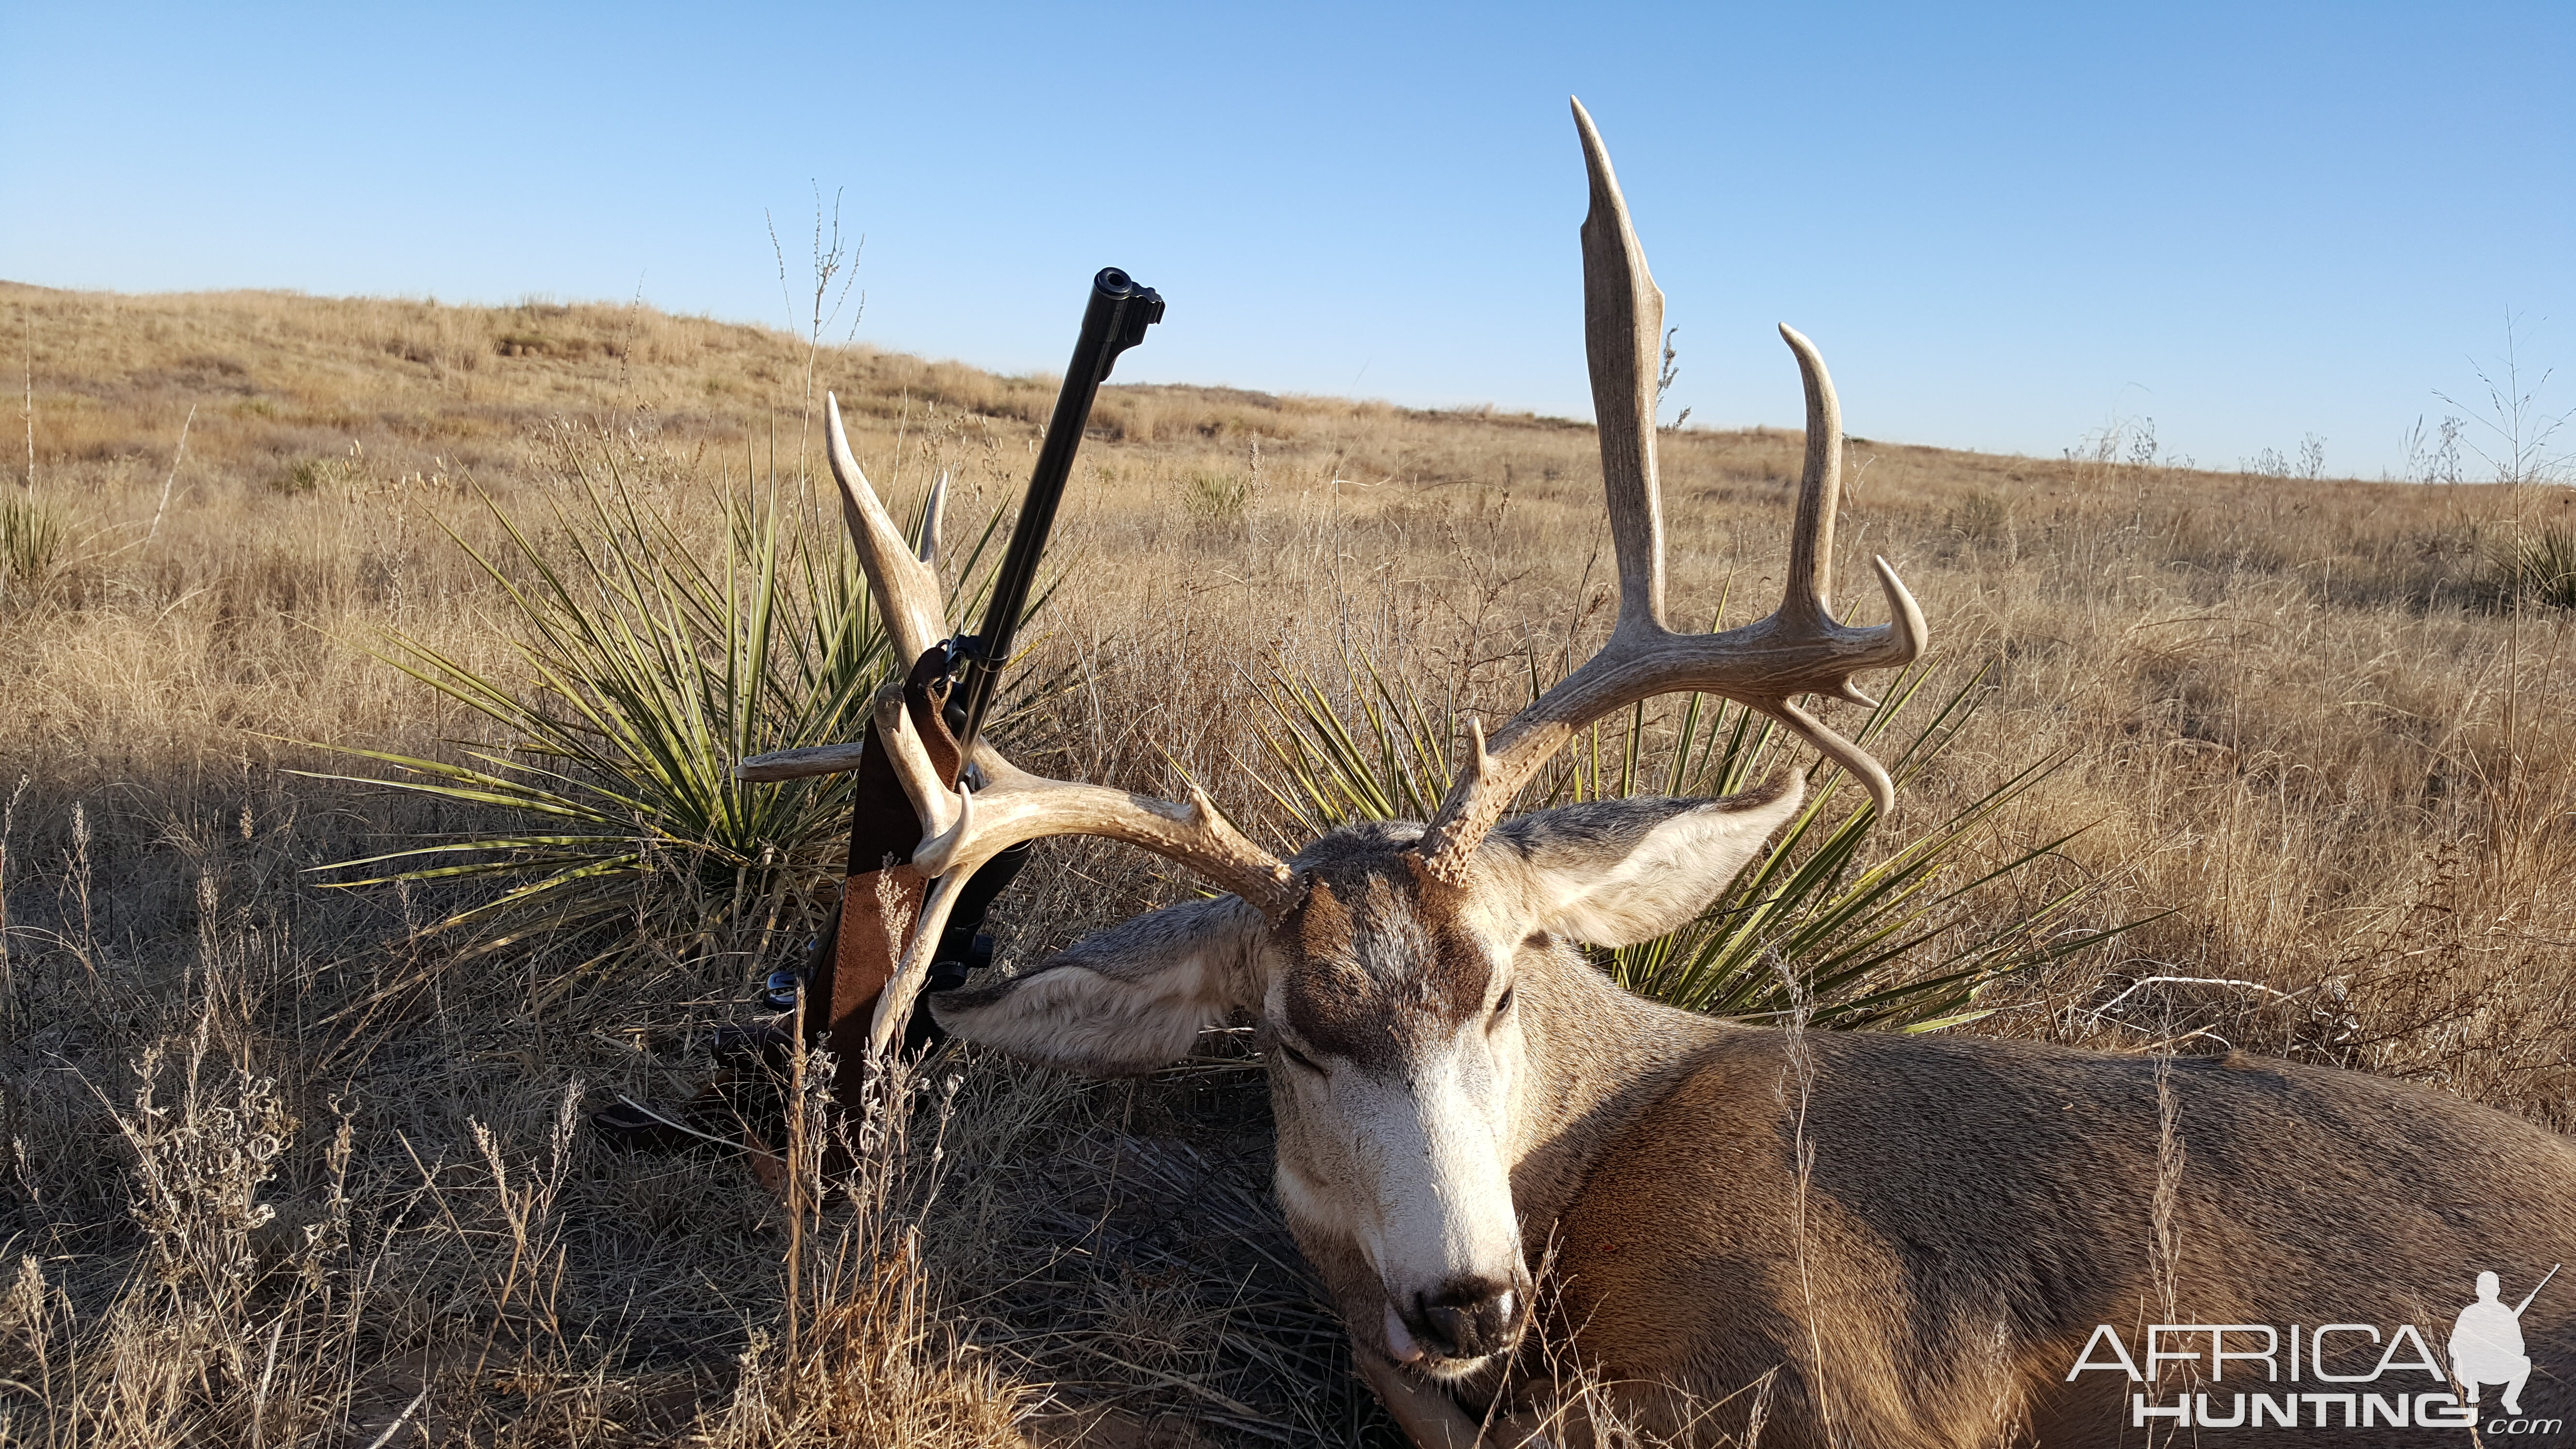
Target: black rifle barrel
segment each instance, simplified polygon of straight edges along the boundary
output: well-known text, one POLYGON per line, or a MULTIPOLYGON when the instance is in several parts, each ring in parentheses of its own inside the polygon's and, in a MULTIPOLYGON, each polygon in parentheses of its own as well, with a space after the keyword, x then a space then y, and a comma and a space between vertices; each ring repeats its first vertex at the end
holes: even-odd
POLYGON ((1165 303, 1154 289, 1138 285, 1125 271, 1111 266, 1096 274, 1079 337, 1044 438, 1044 442, 965 675, 962 699, 964 719, 957 736, 962 749, 970 749, 990 704, 1035 580, 1043 550, 1101 383, 1109 376, 1118 354, 1142 341, 1146 328, 1162 319, 1165 303))

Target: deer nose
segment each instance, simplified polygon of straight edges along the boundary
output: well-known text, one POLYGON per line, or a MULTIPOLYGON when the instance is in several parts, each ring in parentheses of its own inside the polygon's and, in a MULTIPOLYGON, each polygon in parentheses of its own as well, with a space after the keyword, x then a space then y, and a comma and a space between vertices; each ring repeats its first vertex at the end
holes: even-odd
POLYGON ((1420 1315, 1429 1330, 1424 1336, 1425 1346, 1446 1357, 1469 1359, 1484 1357, 1507 1349, 1517 1336, 1524 1296, 1514 1285, 1486 1280, 1461 1280, 1444 1286, 1437 1294, 1420 1299, 1420 1315))

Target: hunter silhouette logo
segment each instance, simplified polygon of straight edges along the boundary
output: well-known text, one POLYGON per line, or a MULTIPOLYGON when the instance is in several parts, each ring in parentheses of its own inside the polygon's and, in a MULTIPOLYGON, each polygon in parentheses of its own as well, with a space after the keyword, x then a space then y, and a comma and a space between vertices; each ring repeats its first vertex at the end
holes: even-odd
POLYGON ((2460 1310, 2448 1343, 2455 1378, 2461 1384, 2467 1404, 2478 1404, 2480 1385, 2503 1384, 2502 1407, 2507 1415, 2521 1415, 2520 1395, 2532 1371, 2520 1327, 2520 1316, 2559 1268, 2557 1264, 2519 1303, 2508 1309, 2499 1299, 2500 1278, 2494 1271, 2481 1271, 2476 1280, 2477 1301, 2460 1310))
POLYGON ((2111 1324, 2098 1325, 2065 1378, 2068 1383, 2093 1370, 2115 1373, 2130 1381, 2129 1427, 2333 1429, 2413 1428, 2479 1430, 2498 1436, 2558 1436, 2565 1431, 2565 1419, 2526 1417, 2520 1398, 2535 1368, 2522 1331, 2522 1316, 2563 1265, 2554 1265, 2517 1304, 2502 1301, 2500 1274, 2482 1270, 2475 1278, 2476 1299, 2458 1311, 2447 1342, 2447 1365, 2434 1352, 2427 1330, 2408 1322, 2389 1328, 2359 1321, 2318 1324, 2164 1323, 2146 1325, 2137 1354, 2111 1324), (2501 1416, 2481 1422, 2480 1391, 2499 1385, 2501 1416))

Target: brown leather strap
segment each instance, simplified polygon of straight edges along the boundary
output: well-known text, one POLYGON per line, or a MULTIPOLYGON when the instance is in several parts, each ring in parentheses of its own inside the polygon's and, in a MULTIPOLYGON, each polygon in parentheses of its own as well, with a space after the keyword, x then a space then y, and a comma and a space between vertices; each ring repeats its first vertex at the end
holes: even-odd
MULTIPOLYGON (((866 1047, 873 1013, 920 912, 927 882, 908 862, 921 836, 921 825, 871 724, 854 784, 854 815, 850 871, 845 880, 829 980, 820 984, 817 1043, 839 1053, 846 1063, 866 1047), (901 933, 890 933, 885 906, 889 895, 900 918, 901 933)), ((941 779, 953 786, 962 768, 961 752, 940 713, 946 692, 945 655, 934 648, 917 661, 904 687, 907 713, 941 779)), ((837 1080, 845 1098, 859 1086, 860 1073, 845 1069, 837 1080)))
POLYGON ((834 1019, 827 1024, 828 1044, 846 1058, 865 1048, 873 1014, 900 951, 909 942, 911 924, 917 920, 926 891, 927 880, 911 865, 903 864, 846 878, 833 966, 834 1019), (889 921, 887 905, 892 904, 895 920, 889 921))

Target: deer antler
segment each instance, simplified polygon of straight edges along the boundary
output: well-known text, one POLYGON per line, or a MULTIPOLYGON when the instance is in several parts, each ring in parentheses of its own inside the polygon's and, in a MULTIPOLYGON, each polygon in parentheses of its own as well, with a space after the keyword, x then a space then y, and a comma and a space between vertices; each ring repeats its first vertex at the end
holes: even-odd
POLYGON ((1853 672, 1908 664, 1922 651, 1927 631, 1919 608, 1884 558, 1873 560, 1893 621, 1867 630, 1839 624, 1830 611, 1830 554, 1839 490, 1840 418, 1831 382, 1811 343, 1784 325, 1780 331, 1799 362, 1806 394, 1806 453, 1783 600, 1775 613, 1757 623, 1715 634, 1679 634, 1664 624, 1664 544, 1655 452, 1655 380, 1664 304, 1633 231, 1609 158, 1589 115, 1578 101, 1572 105, 1590 177, 1590 208, 1582 227, 1588 357, 1622 598, 1611 638, 1595 656, 1496 731, 1489 749, 1480 726, 1472 726, 1469 756, 1418 846, 1432 874, 1454 881, 1515 796, 1585 724, 1646 698, 1687 689, 1729 697, 1784 723, 1864 782, 1882 816, 1893 804, 1893 783, 1875 759, 1792 703, 1800 695, 1819 692, 1866 705, 1875 703, 1850 683, 1853 672))
MULTIPOLYGON (((881 691, 874 702, 874 725, 917 816, 928 825, 911 865, 933 880, 906 951, 877 1008, 871 1034, 871 1054, 889 1051, 912 1007, 963 881, 993 856, 1020 842, 1053 835, 1096 835, 1138 845, 1182 864, 1248 901, 1274 922, 1293 909, 1300 895, 1290 868, 1239 833, 1194 786, 1187 806, 1104 787, 1055 780, 1021 771, 984 740, 974 742, 971 774, 981 778, 977 790, 952 789, 942 780, 910 718, 899 683, 881 691)), ((899 660, 914 661, 939 645, 948 633, 933 557, 939 503, 935 493, 920 556, 906 544, 849 450, 836 399, 827 394, 827 454, 840 485, 852 538, 899 660)), ((851 746, 828 746, 778 752, 741 762, 736 773, 747 780, 777 780, 855 768, 860 750, 851 746)))
POLYGON ((1247 901, 1276 924, 1303 896, 1289 867, 1241 834, 1194 784, 1186 807, 1140 794, 1043 777, 1020 770, 979 739, 972 750, 980 787, 951 789, 942 781, 905 708, 900 687, 890 687, 876 700, 875 723, 907 796, 928 829, 913 854, 913 867, 934 878, 911 941, 887 987, 872 1026, 871 1052, 888 1051, 909 1015, 953 906, 957 887, 1000 852, 1024 841, 1063 835, 1099 836, 1137 845, 1180 863, 1247 901))
POLYGON ((980 740, 974 747, 974 770, 983 777, 978 789, 950 789, 941 781, 895 689, 879 700, 875 720, 908 798, 930 829, 914 852, 914 867, 936 877, 909 949, 889 987, 873 1028, 874 1045, 888 1046, 908 1015, 954 900, 954 888, 1000 852, 1024 841, 1060 835, 1089 835, 1124 841, 1173 859, 1251 904, 1274 924, 1295 907, 1303 895, 1289 866, 1242 835, 1193 784, 1187 806, 1106 787, 1057 780, 1021 771, 980 740))
POLYGON ((827 392, 825 423, 828 460, 842 491, 845 517, 901 670, 948 636, 942 592, 931 559, 938 529, 937 517, 942 488, 934 492, 922 551, 917 557, 873 491, 850 450, 835 394, 827 392))

